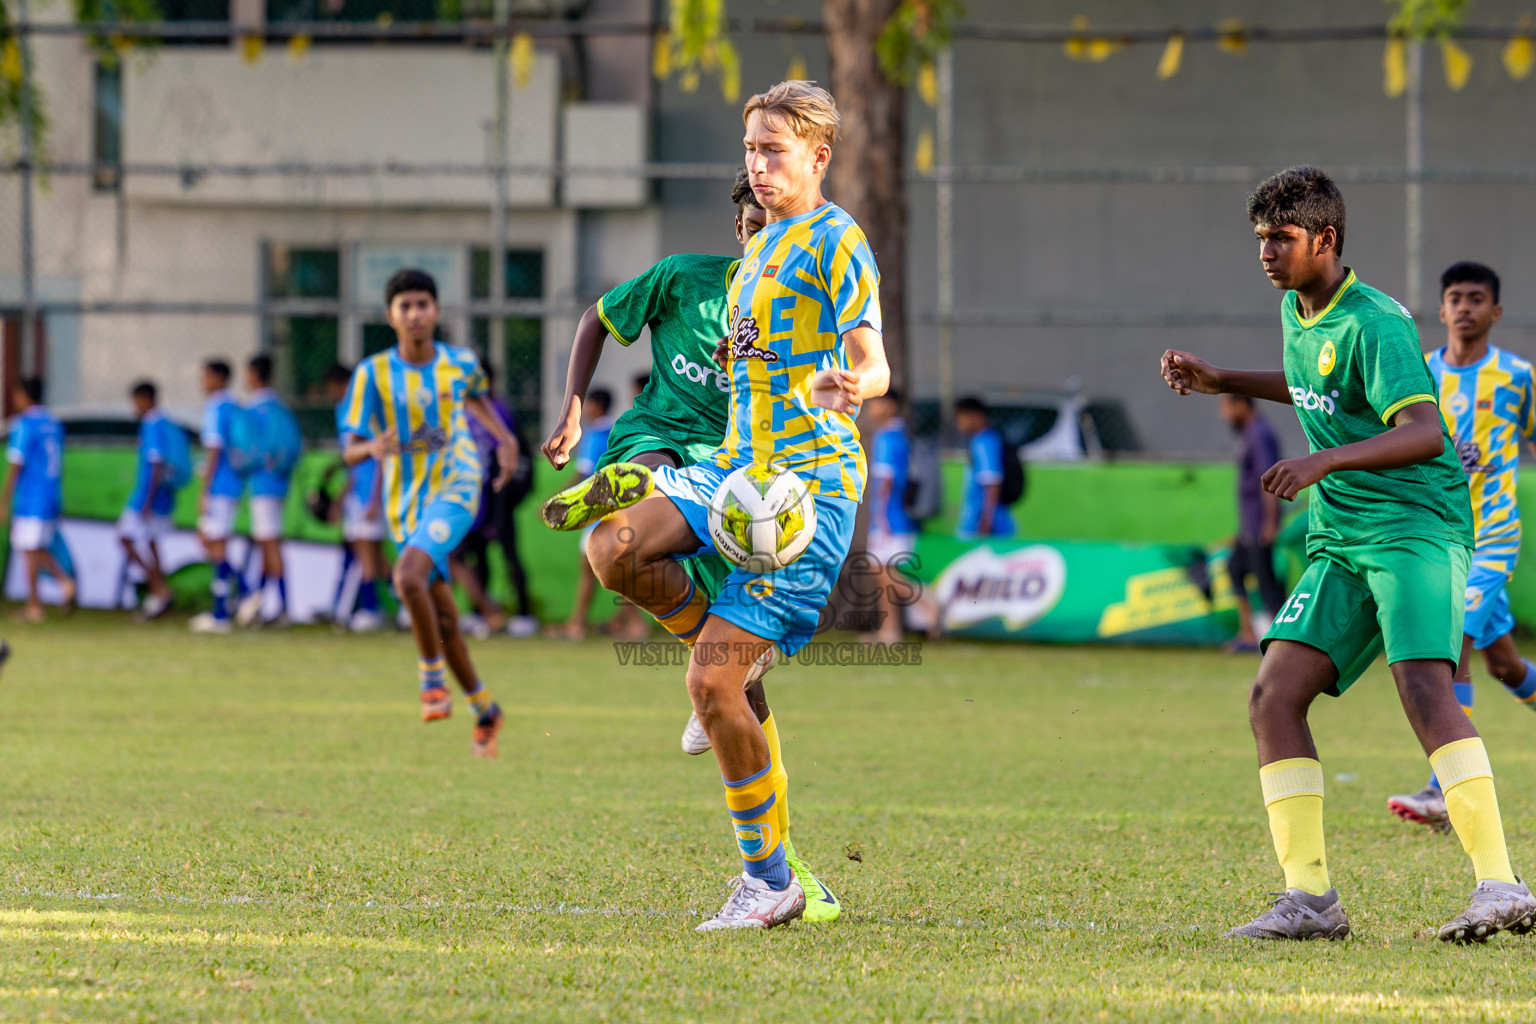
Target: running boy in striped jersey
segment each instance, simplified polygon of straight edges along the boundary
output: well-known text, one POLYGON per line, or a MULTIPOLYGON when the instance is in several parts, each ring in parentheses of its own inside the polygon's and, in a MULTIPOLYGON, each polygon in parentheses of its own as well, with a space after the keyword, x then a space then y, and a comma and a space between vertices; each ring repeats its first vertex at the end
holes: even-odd
POLYGON ((448 718, 453 706, 444 675, 451 669, 476 717, 471 749, 476 757, 495 757, 503 714, 476 673, 458 624, 458 608, 449 583, 448 559, 472 526, 480 498, 483 471, 476 446, 467 426, 466 412, 477 417, 496 440, 501 471, 494 485, 499 489, 514 475, 520 453, 515 439, 485 400, 487 385, 475 352, 433 340, 439 313, 435 280, 421 270, 403 270, 390 277, 385 294, 389 320, 398 344, 361 362, 354 372, 340 429, 348 437, 342 457, 351 466, 374 458, 384 469, 384 502, 398 554, 393 575, 397 593, 409 611, 419 654, 422 721, 448 718))
MULTIPOLYGON (((1470 482, 1475 544, 1466 592, 1464 635, 1454 684, 1458 700, 1469 715, 1473 704, 1472 651, 1481 651, 1488 673, 1528 707, 1536 708, 1536 668, 1522 658, 1511 636, 1515 625, 1506 589, 1518 556, 1521 534, 1516 488, 1521 442, 1536 439, 1536 393, 1531 362, 1489 344, 1489 333, 1502 314, 1499 276, 1483 264, 1462 261, 1444 271, 1439 315, 1447 330, 1447 345, 1428 355, 1428 365, 1439 386, 1439 404, 1470 482)), ((1435 775, 1419 793, 1391 796, 1387 807, 1397 816, 1442 830, 1449 827, 1445 795, 1435 775)))
POLYGON ((803 915, 807 896, 784 847, 787 782, 773 732, 760 723, 743 691, 775 645, 790 656, 812 637, 851 540, 854 515, 865 481, 865 461, 854 422, 861 401, 885 392, 890 376, 883 349, 876 266, 862 232, 848 214, 822 196, 821 185, 837 134, 838 114, 831 95, 809 82, 790 81, 751 98, 744 108, 746 169, 768 223, 750 242, 728 290, 729 326, 725 356, 731 394, 724 441, 708 459, 681 469, 618 462, 552 499, 545 507, 546 523, 567 531, 603 519, 588 545, 589 557, 603 584, 651 612, 669 632, 696 650, 687 670, 688 692, 720 767, 728 811, 744 868, 722 910, 698 930, 773 927, 803 915), (761 576, 737 568, 728 576, 718 602, 710 600, 678 563, 683 558, 714 550, 707 524, 709 500, 724 479, 738 467, 768 462, 800 475, 817 501, 817 530, 809 548, 793 566, 761 576))

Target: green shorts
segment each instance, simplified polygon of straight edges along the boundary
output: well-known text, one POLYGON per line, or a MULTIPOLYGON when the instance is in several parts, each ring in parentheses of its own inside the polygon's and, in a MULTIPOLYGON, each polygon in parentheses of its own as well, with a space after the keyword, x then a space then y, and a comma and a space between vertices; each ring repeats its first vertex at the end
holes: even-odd
POLYGON ((1412 660, 1441 660, 1456 664, 1461 652, 1466 587, 1471 552, 1462 546, 1439 540, 1405 538, 1383 543, 1329 546, 1313 554, 1305 573, 1283 605, 1261 643, 1265 650, 1274 639, 1304 643, 1327 653, 1339 672, 1338 681, 1329 692, 1336 697, 1348 689, 1384 650, 1389 664, 1412 660))
POLYGON ((616 420, 609 436, 607 448, 598 462, 598 467, 631 460, 644 452, 658 452, 670 455, 679 467, 691 465, 709 456, 720 446, 721 438, 706 440, 696 436, 681 436, 673 429, 651 422, 645 417, 625 413, 616 420))
MULTIPOLYGON (((598 462, 598 467, 631 460, 647 451, 669 454, 680 467, 692 465, 712 455, 720 447, 720 439, 708 442, 697 439, 676 439, 674 431, 651 422, 645 417, 626 414, 620 416, 613 426, 605 452, 598 462), (674 439, 668 439, 664 434, 674 434, 674 439)), ((734 567, 718 554, 705 554, 680 560, 684 570, 711 602, 719 599, 724 583, 734 567)))

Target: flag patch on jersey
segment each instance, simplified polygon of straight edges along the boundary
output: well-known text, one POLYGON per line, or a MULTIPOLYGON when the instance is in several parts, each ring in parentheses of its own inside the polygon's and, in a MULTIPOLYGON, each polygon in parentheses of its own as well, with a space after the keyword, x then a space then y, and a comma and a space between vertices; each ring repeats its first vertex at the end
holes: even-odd
POLYGON ((1479 399, 1476 403, 1476 409, 1481 410, 1491 410, 1493 406, 1492 399, 1479 399))

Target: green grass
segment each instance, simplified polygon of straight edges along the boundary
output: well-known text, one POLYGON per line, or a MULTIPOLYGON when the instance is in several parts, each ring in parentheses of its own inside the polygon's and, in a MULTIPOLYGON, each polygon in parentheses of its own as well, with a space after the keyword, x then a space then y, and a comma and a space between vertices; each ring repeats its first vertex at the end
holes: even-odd
MULTIPOLYGON (((1280 946, 1224 943, 1220 932, 1251 915, 1277 885, 1243 707, 1251 664, 1206 653, 931 645, 920 668, 779 668, 768 681, 784 732, 799 850, 842 895, 847 912, 834 926, 793 925, 764 934, 694 935, 693 925, 719 907, 734 858, 713 762, 677 752, 686 706, 676 669, 621 668, 604 646, 502 641, 474 648, 509 715, 500 762, 470 761, 467 716, 426 727, 415 719, 412 651, 406 638, 338 638, 317 630, 213 638, 189 637, 178 622, 133 629, 121 618, 90 615, 9 635, 17 651, 0 684, 0 1020, 1046 1020, 1058 1021, 1533 1020, 1532 941, 1502 936, 1485 948, 1447 949, 1429 937, 1464 901, 1473 879, 1455 839, 1427 835, 1385 815, 1384 795, 1421 784, 1426 769, 1379 665, 1343 702, 1325 701, 1314 716, 1329 786, 1330 859, 1357 933, 1348 943, 1280 946)), ((1518 869, 1531 863, 1536 789, 1532 717, 1484 685, 1482 711, 1518 869)))

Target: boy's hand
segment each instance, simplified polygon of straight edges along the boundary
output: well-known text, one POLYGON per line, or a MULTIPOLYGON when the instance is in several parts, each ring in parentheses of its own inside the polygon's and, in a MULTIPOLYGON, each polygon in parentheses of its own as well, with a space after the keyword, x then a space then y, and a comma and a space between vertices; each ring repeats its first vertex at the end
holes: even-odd
POLYGON ((1262 485, 1265 490, 1288 502, 1293 500, 1300 491, 1318 482, 1329 474, 1329 470, 1322 457, 1325 453, 1320 452, 1294 459, 1281 461, 1273 466, 1262 478, 1262 485))
POLYGON ((541 447, 543 453, 554 468, 560 469, 569 463, 571 454, 575 449, 582 435, 579 419, 557 424, 541 447))
POLYGON ((496 478, 493 482, 493 490, 500 492, 511 480, 517 471, 520 452, 515 444, 509 445, 498 445, 497 454, 499 471, 496 478))
POLYGON ((713 360, 722 370, 729 369, 729 338, 723 336, 717 344, 713 353, 713 360))
POLYGON ((859 395, 859 375, 848 370, 833 367, 819 371, 812 380, 812 403, 819 407, 848 414, 856 412, 859 395))
POLYGON ((1184 396, 1194 392, 1209 394, 1221 394, 1220 381, 1216 369, 1202 359, 1187 352, 1169 349, 1161 356, 1161 375, 1171 389, 1184 396))
POLYGON ((396 431, 392 428, 376 436, 372 442, 372 455, 375 459, 380 461, 399 454, 401 450, 396 431))

